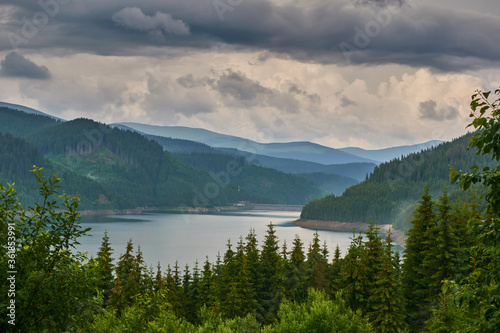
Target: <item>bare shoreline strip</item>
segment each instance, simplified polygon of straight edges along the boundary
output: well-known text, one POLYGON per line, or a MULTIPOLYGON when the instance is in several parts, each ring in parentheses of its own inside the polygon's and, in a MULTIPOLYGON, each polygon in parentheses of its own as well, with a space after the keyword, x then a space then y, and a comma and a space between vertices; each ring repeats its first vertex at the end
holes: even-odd
MULTIPOLYGON (((318 230, 323 230, 345 232, 353 232, 354 229, 357 233, 358 231, 365 232, 368 230, 369 224, 360 222, 340 222, 336 221, 316 220, 312 220, 298 219, 300 220, 293 221, 292 224, 303 228, 318 230)), ((407 237, 403 231, 393 229, 391 224, 378 224, 379 229, 382 233, 386 233, 391 229, 393 238, 396 243, 403 248, 405 248, 406 239, 407 237)))

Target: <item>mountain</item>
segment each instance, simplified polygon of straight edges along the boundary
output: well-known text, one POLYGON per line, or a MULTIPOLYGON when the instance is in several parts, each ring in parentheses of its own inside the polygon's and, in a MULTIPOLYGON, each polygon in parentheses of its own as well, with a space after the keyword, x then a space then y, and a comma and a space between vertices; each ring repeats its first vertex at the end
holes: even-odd
POLYGON ((34 109, 20 105, 3 102, 0 102, 0 108, 8 108, 10 109, 38 115, 40 115, 52 118, 57 120, 64 121, 63 119, 50 115, 34 109))
POLYGON ((350 154, 369 159, 374 160, 381 162, 388 162, 394 159, 406 156, 412 153, 419 152, 426 149, 434 147, 444 142, 439 140, 433 140, 424 143, 413 145, 400 146, 382 149, 374 150, 366 150, 361 148, 353 147, 343 148, 339 148, 339 150, 346 152, 350 154))
MULTIPOLYGON (((146 137, 157 142, 162 145, 164 149, 176 155, 179 154, 205 153, 229 155, 237 157, 244 157, 248 163, 270 168, 287 173, 296 174, 304 174, 317 173, 337 175, 360 181, 364 180, 373 170, 376 164, 372 163, 354 163, 325 165, 323 164, 293 159, 279 158, 256 154, 239 150, 232 148, 215 148, 202 143, 180 139, 175 139, 153 135, 143 134, 146 137)), ((130 129, 126 126, 121 125, 115 127, 123 129, 130 129)))
POLYGON ((368 179, 347 189, 341 197, 330 196, 312 201, 305 206, 301 214, 301 218, 316 220, 330 220, 346 222, 367 222, 371 220, 383 224, 392 224, 396 228, 406 230, 408 229, 413 210, 424 191, 425 186, 429 187, 431 196, 441 196, 445 187, 451 197, 461 200, 469 200, 475 191, 481 194, 482 188, 473 186, 467 191, 460 190, 456 184, 450 184, 449 177, 449 165, 465 171, 474 165, 482 167, 493 167, 497 165, 489 155, 477 156, 475 151, 467 149, 468 143, 467 139, 473 134, 469 134, 449 142, 443 143, 438 146, 416 153, 378 165, 368 179))
MULTIPOLYGON (((273 157, 255 154, 231 148, 215 148, 202 143, 180 139, 175 139, 143 133, 136 130, 150 139, 154 140, 162 145, 164 149, 170 152, 183 161, 197 168, 205 168, 212 169, 215 164, 219 169, 224 167, 217 162, 227 158, 221 155, 229 155, 235 157, 243 157, 247 163, 273 169, 287 173, 296 174, 301 177, 310 181, 326 192, 341 196, 345 189, 365 179, 367 175, 373 171, 375 164, 371 163, 355 163, 326 165, 317 163, 299 160, 273 157)), ((114 125, 120 129, 134 130, 124 124, 114 125)))
MULTIPOLYGON (((65 174, 63 182, 67 179, 74 179, 75 188, 81 193, 85 208, 129 208, 141 206, 199 206, 223 205, 241 201, 249 201, 261 203, 301 204, 326 194, 311 182, 297 176, 287 174, 271 169, 248 165, 243 161, 236 165, 238 161, 232 156, 228 161, 220 158, 218 162, 223 168, 211 173, 206 170, 195 168, 183 162, 163 148, 160 144, 136 132, 123 130, 87 119, 79 119, 63 122, 38 114, 27 113, 7 108, 0 108, 0 132, 6 133, 0 156, 13 160, 28 160, 23 165, 47 166, 49 173, 65 174), (13 139, 16 146, 26 147, 17 152, 23 156, 18 156, 6 148, 13 139)), ((28 170, 11 165, 0 174, 0 181, 5 184, 19 181, 28 174, 28 170)), ((22 189, 27 195, 31 192, 29 186, 22 189)), ((4 160, 1 165, 8 164, 4 160)))
POLYGON ((37 113, 27 113, 5 107, 0 107, 0 132, 9 133, 15 136, 23 136, 42 128, 53 125, 60 122, 54 118, 37 113))
POLYGON ((356 163, 334 164, 327 165, 318 163, 294 159, 279 158, 245 152, 230 148, 218 148, 220 151, 237 156, 244 156, 249 162, 266 167, 271 168, 288 173, 297 174, 306 174, 317 173, 337 175, 361 181, 365 179, 373 170, 377 164, 371 163, 356 163))
POLYGON ((434 140, 419 144, 393 147, 375 150, 367 150, 355 147, 340 148, 336 149, 308 142, 271 143, 265 144, 234 136, 226 135, 202 129, 177 126, 157 126, 135 123, 121 123, 113 125, 138 131, 147 135, 153 135, 159 137, 165 137, 181 139, 192 141, 200 142, 212 147, 218 148, 235 149, 258 155, 279 158, 292 159, 317 163, 327 165, 335 164, 358 163, 367 163, 378 164, 439 145, 444 141, 434 140))
POLYGON ((379 162, 360 157, 332 148, 309 142, 269 143, 260 143, 239 137, 226 135, 202 129, 174 126, 156 126, 134 123, 121 123, 113 125, 123 125, 146 134, 158 136, 174 138, 200 142, 213 147, 231 148, 256 154, 274 157, 301 160, 327 165, 332 164, 359 163, 377 163, 379 162))

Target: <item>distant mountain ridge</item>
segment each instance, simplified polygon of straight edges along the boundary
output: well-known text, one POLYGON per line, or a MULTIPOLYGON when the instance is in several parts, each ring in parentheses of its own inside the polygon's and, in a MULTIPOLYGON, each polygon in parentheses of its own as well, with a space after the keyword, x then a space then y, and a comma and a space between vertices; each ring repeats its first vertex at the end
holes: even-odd
POLYGON ((398 146, 374 150, 368 150, 356 147, 336 148, 328 147, 305 141, 301 142, 275 143, 259 143, 255 141, 239 137, 219 133, 203 129, 178 126, 160 126, 126 122, 111 125, 115 126, 122 126, 146 134, 200 142, 212 147, 221 148, 230 148, 255 154, 278 158, 292 159, 317 163, 325 165, 353 163, 368 163, 379 164, 436 146, 444 142, 439 140, 433 140, 423 143, 412 145, 398 146))
POLYGON ((251 140, 229 135, 221 134, 203 129, 174 126, 156 126, 134 123, 120 123, 112 125, 123 125, 141 132, 153 135, 201 142, 213 147, 224 148, 231 148, 256 154, 279 158, 295 159, 328 165, 333 164, 358 163, 373 163, 377 164, 377 161, 364 158, 332 148, 309 142, 271 143, 260 143, 251 140))
POLYGON ((388 162, 396 158, 404 157, 412 153, 418 152, 427 149, 432 148, 441 144, 445 142, 440 140, 432 140, 427 142, 419 144, 399 146, 381 149, 373 150, 367 150, 357 147, 353 147, 339 148, 339 150, 358 156, 365 158, 370 159, 376 160, 382 162, 388 162))

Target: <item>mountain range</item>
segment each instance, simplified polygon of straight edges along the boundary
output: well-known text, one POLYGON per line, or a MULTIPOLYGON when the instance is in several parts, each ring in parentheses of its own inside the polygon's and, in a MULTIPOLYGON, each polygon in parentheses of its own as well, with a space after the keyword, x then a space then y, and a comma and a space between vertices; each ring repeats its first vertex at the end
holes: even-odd
POLYGON ((324 191, 305 178, 246 163, 244 158, 239 159, 228 155, 214 155, 213 159, 220 168, 209 170, 191 166, 164 149, 161 145, 136 132, 122 130, 87 119, 77 119, 63 122, 43 115, 28 113, 8 108, 0 108, 0 184, 16 183, 16 188, 22 201, 31 205, 36 197, 33 180, 28 174, 33 165, 43 166, 47 175, 57 174, 62 180, 61 185, 67 193, 79 193, 82 200, 81 207, 91 209, 109 209, 151 206, 162 207, 227 205, 240 201, 249 201, 259 203, 292 204, 302 204, 325 195, 324 191))
MULTIPOLYGON (((236 161, 242 169, 241 174, 231 178, 231 185, 223 188, 219 186, 216 200, 204 200, 203 204, 225 204, 242 200, 270 203, 302 204, 328 194, 340 195, 348 188, 367 178, 381 162, 439 144, 438 140, 419 145, 395 147, 378 150, 364 150, 356 147, 336 149, 309 142, 269 143, 260 143, 243 138, 226 135, 202 129, 174 126, 156 126, 133 123, 120 123, 109 126, 87 119, 64 120, 24 106, 0 102, 0 131, 12 135, 8 140, 22 140, 41 152, 45 164, 52 170, 66 173, 68 179, 74 179, 75 190, 79 186, 87 189, 85 201, 89 207, 131 207, 148 205, 177 205, 192 201, 193 191, 203 192, 204 185, 220 181, 227 167, 236 161), (171 193, 163 193, 170 188, 182 193, 182 200, 174 200, 171 193), (133 199, 134 187, 142 189, 142 200, 133 199), (149 168, 144 160, 156 167, 149 168), (166 179, 158 178, 160 174, 165 174, 166 179), (158 200, 158 193, 166 200, 158 200), (138 184, 139 179, 146 184, 138 184)), ((17 169, 11 165, 8 172, 0 172, 0 180, 13 176, 17 169)), ((26 160, 27 156, 16 156, 21 160, 26 160)))
POLYGON ((378 164, 435 146, 444 141, 434 140, 425 143, 413 145, 400 146, 376 150, 366 150, 354 147, 336 149, 309 142, 267 143, 261 143, 247 139, 213 132, 205 129, 176 126, 158 126, 136 123, 124 122, 111 125, 121 126, 147 134, 151 135, 181 139, 200 142, 213 147, 226 148, 231 148, 255 154, 279 158, 293 159, 312 162, 326 165, 333 164, 358 163, 369 163, 378 164))

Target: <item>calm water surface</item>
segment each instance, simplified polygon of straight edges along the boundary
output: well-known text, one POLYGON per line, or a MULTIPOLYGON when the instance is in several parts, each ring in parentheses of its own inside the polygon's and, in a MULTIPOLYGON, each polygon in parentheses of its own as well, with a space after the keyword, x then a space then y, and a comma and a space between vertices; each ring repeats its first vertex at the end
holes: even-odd
MULTIPOLYGON (((81 222, 84 228, 91 227, 90 236, 80 237, 80 245, 77 249, 95 257, 106 229, 114 252, 113 258, 118 258, 120 254, 124 253, 127 241, 132 238, 135 251, 139 245, 148 266, 156 266, 159 261, 164 269, 169 265, 173 266, 177 259, 180 267, 188 266, 193 267, 197 259, 201 268, 207 256, 211 262, 215 262, 218 252, 223 256, 229 238, 234 246, 238 241, 240 236, 246 237, 251 228, 255 229, 259 242, 262 246, 269 222, 274 224, 281 248, 285 239, 289 250, 291 249, 293 240, 298 234, 304 244, 304 252, 313 238, 314 231, 295 226, 290 223, 299 218, 300 212, 248 211, 213 214, 175 214, 155 213, 139 215, 121 215, 84 217, 81 222)), ((332 256, 337 243, 344 256, 350 243, 351 232, 318 231, 321 242, 326 241, 332 256)))

